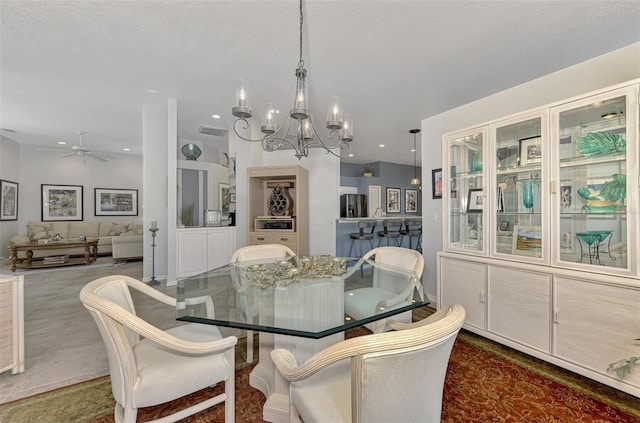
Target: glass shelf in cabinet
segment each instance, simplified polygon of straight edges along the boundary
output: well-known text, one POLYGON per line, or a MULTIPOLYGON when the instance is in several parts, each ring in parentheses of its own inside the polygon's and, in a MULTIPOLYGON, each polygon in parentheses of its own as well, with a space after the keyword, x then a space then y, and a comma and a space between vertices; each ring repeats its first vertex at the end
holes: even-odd
POLYGON ((560 167, 570 167, 590 165, 603 163, 620 162, 626 160, 626 152, 620 152, 622 153, 608 154, 604 154, 596 156, 589 157, 583 156, 577 156, 562 158, 560 160, 560 167))

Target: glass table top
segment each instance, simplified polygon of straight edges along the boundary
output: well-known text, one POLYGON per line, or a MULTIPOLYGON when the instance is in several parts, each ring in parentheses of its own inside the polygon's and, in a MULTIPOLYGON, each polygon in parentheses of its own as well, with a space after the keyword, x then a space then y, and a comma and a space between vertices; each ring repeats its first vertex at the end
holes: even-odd
MULTIPOLYGON (((317 339, 385 318, 428 304, 422 297, 420 283, 414 272, 361 259, 314 256, 248 261, 231 264, 204 273, 179 280, 177 294, 177 320, 186 321, 317 339), (357 319, 345 314, 345 295, 362 295, 358 288, 374 288, 385 291, 386 301, 373 300, 359 308, 366 311, 357 319)), ((373 290, 366 290, 368 299, 373 290)))

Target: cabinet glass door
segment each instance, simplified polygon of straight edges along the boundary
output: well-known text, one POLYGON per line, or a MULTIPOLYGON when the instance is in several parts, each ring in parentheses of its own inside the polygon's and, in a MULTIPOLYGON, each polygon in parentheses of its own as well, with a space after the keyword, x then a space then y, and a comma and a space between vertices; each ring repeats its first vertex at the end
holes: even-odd
POLYGON ((493 234, 492 251, 494 255, 503 255, 507 258, 529 261, 543 261, 549 258, 546 249, 544 209, 546 210, 544 191, 543 159, 547 160, 548 155, 546 149, 547 117, 539 113, 498 123, 491 126, 492 140, 492 166, 495 170, 495 180, 491 186, 496 190, 491 212, 495 217, 493 234))
POLYGON ((557 185, 552 206, 555 210, 554 232, 558 238, 559 247, 553 256, 564 266, 588 268, 593 271, 627 274, 635 268, 636 235, 629 232, 631 218, 635 223, 635 216, 628 215, 628 205, 637 210, 637 165, 635 159, 637 151, 638 108, 634 101, 637 97, 637 86, 630 90, 619 90, 596 96, 569 105, 561 106, 552 111, 558 160, 553 178, 557 185))
POLYGON ((483 189, 485 161, 484 156, 485 141, 487 137, 486 127, 481 129, 458 134, 445 138, 445 144, 447 149, 445 163, 448 163, 448 168, 444 169, 444 175, 448 184, 449 196, 444 195, 446 211, 444 226, 449 229, 446 235, 445 245, 448 250, 462 250, 473 253, 486 254, 487 249, 484 233, 484 223, 483 219, 486 199, 483 189))

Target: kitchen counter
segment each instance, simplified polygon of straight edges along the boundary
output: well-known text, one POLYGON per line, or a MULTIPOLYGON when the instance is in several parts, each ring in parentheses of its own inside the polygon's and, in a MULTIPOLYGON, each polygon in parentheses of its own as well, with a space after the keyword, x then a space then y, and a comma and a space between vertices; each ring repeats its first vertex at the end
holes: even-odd
POLYGON ((358 222, 362 220, 376 219, 379 223, 383 220, 394 220, 396 219, 401 220, 407 218, 421 218, 422 216, 414 214, 409 214, 403 215, 399 214, 390 215, 379 217, 371 217, 349 218, 340 218, 336 219, 338 223, 347 223, 358 222))
MULTIPOLYGON (((351 245, 350 233, 358 232, 357 223, 362 220, 377 219, 378 225, 374 231, 374 236, 372 242, 374 248, 378 246, 379 240, 377 232, 383 230, 382 223, 383 220, 396 220, 401 221, 406 218, 421 218, 423 217, 415 214, 395 214, 386 216, 373 218, 336 218, 336 256, 348 256, 351 245)), ((364 242, 365 251, 369 249, 369 244, 364 242)), ((404 243, 408 248, 408 239, 404 243)), ((360 252, 360 245, 357 251, 360 252)))

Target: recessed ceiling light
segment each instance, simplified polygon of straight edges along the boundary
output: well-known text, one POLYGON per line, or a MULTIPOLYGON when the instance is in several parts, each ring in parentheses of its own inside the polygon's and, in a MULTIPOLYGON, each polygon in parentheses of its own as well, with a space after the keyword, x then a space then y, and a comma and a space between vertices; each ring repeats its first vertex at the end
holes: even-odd
POLYGON ((381 147, 381 148, 385 147, 385 144, 380 144, 379 147, 381 147))
POLYGON ((123 150, 128 152, 131 151, 130 148, 123 148, 123 150))
POLYGON ((212 118, 216 119, 220 119, 221 117, 221 116, 217 114, 213 114, 212 117, 212 118))
POLYGON ((348 156, 349 157, 354 157, 354 154, 353 153, 349 153, 348 156))
POLYGON ((159 91, 158 90, 150 89, 145 90, 150 93, 155 94, 159 93, 159 91))
POLYGON ((591 104, 591 106, 596 107, 598 107, 606 103, 606 101, 604 100, 600 101, 598 101, 591 104))
POLYGON ((57 144, 64 145, 66 145, 66 142, 62 141, 58 141, 57 144))
POLYGON ((416 149, 412 148, 410 151, 412 152, 416 152, 416 149))
POLYGON ((618 116, 616 112, 611 112, 609 113, 604 114, 600 117, 603 119, 612 119, 618 116))

